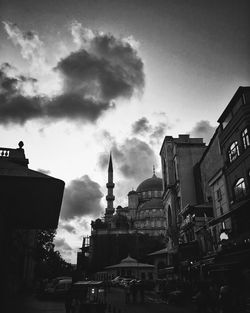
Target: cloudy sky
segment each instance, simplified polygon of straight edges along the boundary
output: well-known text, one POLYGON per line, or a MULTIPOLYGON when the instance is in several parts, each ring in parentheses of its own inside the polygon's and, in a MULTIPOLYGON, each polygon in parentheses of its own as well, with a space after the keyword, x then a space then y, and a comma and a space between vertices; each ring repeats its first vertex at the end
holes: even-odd
POLYGON ((76 251, 81 245, 82 236, 90 233, 90 220, 102 216, 105 206, 105 185, 107 178, 107 161, 111 149, 113 156, 116 205, 126 205, 128 192, 142 181, 152 175, 152 166, 156 165, 156 171, 160 174, 159 150, 165 135, 177 136, 185 133, 204 138, 207 144, 217 124, 217 119, 239 86, 250 86, 250 33, 248 0, 209 0, 125 0, 21 0, 0 0, 0 116, 1 146, 15 148, 20 140, 24 140, 26 156, 30 161, 30 168, 42 171, 65 181, 66 185, 56 241, 56 245, 66 259, 76 263, 76 251))

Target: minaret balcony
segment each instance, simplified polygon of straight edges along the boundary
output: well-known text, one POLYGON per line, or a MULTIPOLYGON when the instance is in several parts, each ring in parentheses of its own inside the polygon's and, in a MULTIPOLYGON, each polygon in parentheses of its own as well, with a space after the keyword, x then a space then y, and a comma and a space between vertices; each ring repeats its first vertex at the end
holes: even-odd
POLYGON ((112 182, 108 182, 106 185, 107 188, 114 188, 115 184, 112 182))
POLYGON ((111 195, 107 195, 106 198, 107 201, 114 201, 115 197, 116 196, 111 195))

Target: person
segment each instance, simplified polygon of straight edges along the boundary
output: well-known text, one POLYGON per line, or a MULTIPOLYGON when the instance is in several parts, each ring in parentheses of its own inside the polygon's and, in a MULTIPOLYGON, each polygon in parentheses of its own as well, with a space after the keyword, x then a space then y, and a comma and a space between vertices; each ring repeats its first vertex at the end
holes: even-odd
POLYGON ((225 284, 221 286, 219 296, 219 303, 220 313, 234 313, 235 311, 235 300, 233 292, 229 285, 225 284))
POLYGON ((208 293, 208 287, 206 283, 207 282, 200 282, 199 286, 199 290, 197 294, 194 296, 197 307, 197 312, 200 313, 206 313, 208 310, 208 304, 209 300, 208 293))
POLYGON ((68 291, 65 298, 65 307, 66 313, 71 313, 72 305, 72 299, 71 290, 68 290, 68 291))
POLYGON ((144 292, 145 290, 145 285, 143 280, 139 282, 138 287, 139 287, 140 301, 143 305, 144 302, 144 298, 145 294, 144 292))
POLYGON ((134 281, 132 281, 130 285, 130 291, 132 295, 133 302, 135 305, 137 298, 137 289, 136 282, 134 281))
POLYGON ((124 291, 125 293, 125 302, 126 304, 130 303, 130 287, 128 283, 125 287, 124 291))

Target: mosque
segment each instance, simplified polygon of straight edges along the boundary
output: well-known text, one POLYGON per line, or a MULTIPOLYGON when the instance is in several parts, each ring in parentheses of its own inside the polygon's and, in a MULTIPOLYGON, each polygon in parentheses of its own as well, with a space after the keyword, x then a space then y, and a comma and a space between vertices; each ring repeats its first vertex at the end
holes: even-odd
POLYGON ((115 185, 113 181, 113 167, 112 156, 110 155, 108 170, 107 194, 106 198, 107 202, 104 218, 92 221, 91 226, 91 233, 88 252, 89 260, 93 271, 100 270, 105 267, 116 263, 129 255, 143 261, 146 255, 163 247, 166 229, 166 221, 162 199, 162 179, 156 176, 154 167, 152 177, 146 179, 140 183, 136 190, 133 190, 128 193, 128 206, 124 207, 119 205, 115 210, 113 203, 115 198, 113 192, 115 185))
MULTIPOLYGON (((135 191, 133 190, 128 193, 128 206, 124 207, 118 206, 115 213, 113 204, 114 198, 113 191, 115 185, 113 182, 113 173, 112 156, 110 156, 108 171, 108 181, 107 185, 108 193, 106 198, 107 204, 104 220, 106 224, 106 231, 113 233, 121 233, 122 229, 125 232, 132 232, 136 231, 142 234, 147 234, 151 236, 155 236, 164 235, 165 226, 165 218, 162 200, 162 179, 157 177, 153 167, 153 176, 141 182, 135 191)), ((98 232, 98 228, 94 230, 98 232)))

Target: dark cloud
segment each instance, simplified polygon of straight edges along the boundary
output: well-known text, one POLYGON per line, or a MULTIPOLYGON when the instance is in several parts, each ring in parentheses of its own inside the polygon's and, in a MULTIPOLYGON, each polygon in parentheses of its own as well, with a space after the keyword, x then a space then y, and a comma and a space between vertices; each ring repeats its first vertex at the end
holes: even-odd
POLYGON ((32 78, 21 75, 13 77, 8 74, 9 70, 11 67, 8 63, 4 63, 0 68, 0 123, 5 124, 12 122, 12 123, 16 123, 23 124, 27 119, 31 119, 40 117, 43 110, 42 105, 42 98, 38 97, 28 97, 23 94, 23 90, 27 83, 33 87, 36 81, 36 80, 32 78))
POLYGON ((148 119, 145 117, 143 117, 141 118, 134 123, 132 125, 132 133, 135 134, 143 134, 143 133, 151 131, 151 126, 148 119))
MULTIPOLYGON (((114 142, 112 148, 112 154, 114 162, 114 167, 118 168, 118 169, 126 179, 132 179, 139 182, 144 179, 152 176, 152 168, 157 162, 155 153, 147 143, 136 138, 126 139, 123 144, 119 145, 114 142)), ((104 153, 99 156, 99 164, 103 169, 107 168, 107 154, 104 153)))
POLYGON ((103 102, 97 101, 93 99, 89 99, 85 98, 78 94, 74 93, 66 93, 54 98, 48 104, 44 113, 50 118, 55 119, 64 119, 92 121, 92 122, 98 119, 98 118, 102 113, 110 108, 110 104, 107 102, 103 102))
POLYGON ((161 122, 159 124, 154 127, 152 133, 150 135, 151 139, 160 140, 162 140, 165 134, 166 130, 168 127, 169 126, 165 123, 161 122))
MULTIPOLYGON (((0 70, 0 123, 5 124, 12 123, 23 124, 30 120, 39 118, 49 120, 61 119, 76 120, 94 122, 105 112, 111 108, 115 107, 115 100, 122 97, 128 99, 138 92, 141 92, 144 86, 144 81, 143 62, 137 54, 137 50, 128 42, 114 37, 114 36, 96 32, 92 32, 92 37, 88 39, 88 45, 84 45, 80 46, 78 51, 73 52, 58 62, 54 69, 61 76, 63 85, 60 94, 51 98, 47 96, 41 96, 35 88, 35 84, 39 84, 36 79, 22 75, 18 76, 11 76, 8 72, 10 65, 3 65, 0 70), (25 94, 25 88, 26 84, 33 85, 33 91, 32 96, 27 96, 27 91, 25 94)), ((28 59, 32 58, 32 65, 36 64, 35 60, 47 67, 44 56, 43 44, 36 33, 30 31, 26 32, 22 32, 17 25, 8 22, 4 22, 5 28, 10 37, 15 44, 21 47, 22 56, 28 59)), ((86 38, 79 38, 82 42, 86 42, 86 38)))
POLYGON ((61 219, 66 220, 74 219, 74 218, 86 216, 97 218, 102 214, 103 210, 100 204, 100 201, 103 196, 100 190, 100 185, 90 179, 88 175, 84 175, 84 176, 78 179, 71 181, 69 185, 65 188, 61 213, 61 219))
POLYGON ((55 248, 60 250, 60 252, 64 253, 68 251, 71 251, 72 249, 72 247, 66 242, 64 238, 55 238, 54 240, 55 248))
MULTIPOLYGON (((167 129, 169 128, 168 124, 164 122, 158 122, 158 124, 156 125, 152 125, 149 120, 145 117, 143 117, 141 118, 132 124, 132 134, 135 135, 141 135, 148 134, 152 143, 157 142, 163 138, 167 129)), ((160 115, 162 115, 162 113, 157 114, 160 115)))
POLYGON ((202 120, 198 122, 197 122, 193 129, 190 132, 190 134, 194 137, 199 137, 203 138, 206 143, 208 144, 214 133, 216 129, 216 127, 211 126, 210 122, 206 120, 202 120))

